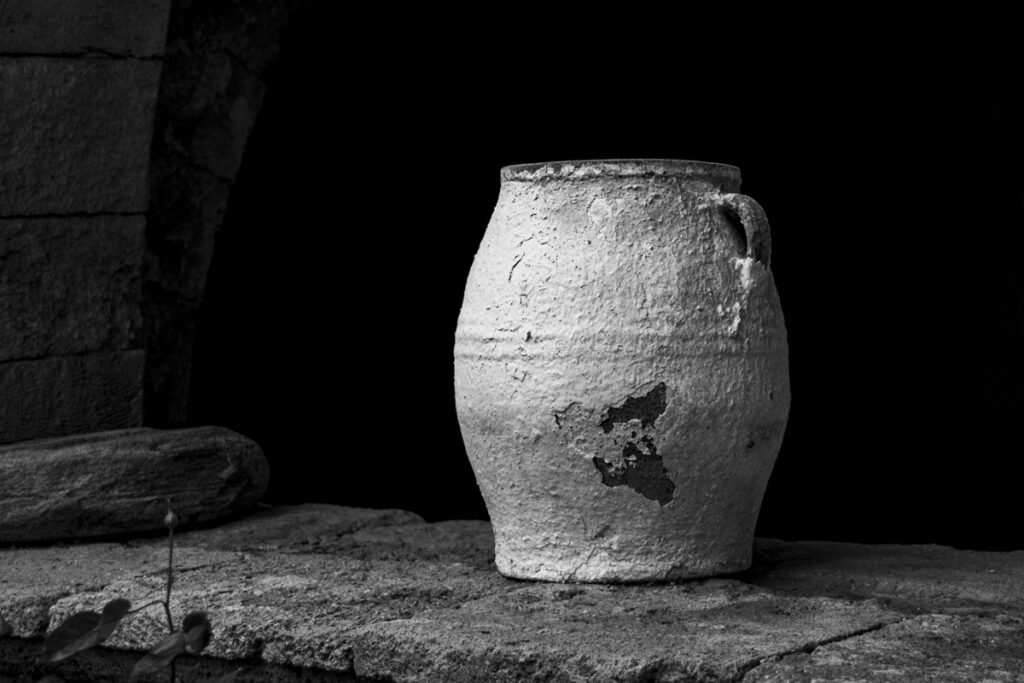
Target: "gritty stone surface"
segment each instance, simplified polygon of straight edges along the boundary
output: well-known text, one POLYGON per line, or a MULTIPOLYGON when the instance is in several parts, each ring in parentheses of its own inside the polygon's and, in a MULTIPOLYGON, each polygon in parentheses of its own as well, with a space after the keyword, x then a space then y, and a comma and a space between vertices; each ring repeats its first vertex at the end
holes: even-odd
MULTIPOLYGON (((409 681, 771 681, 1020 680, 1022 675, 1022 565, 1016 553, 970 553, 928 546, 873 546, 758 541, 757 564, 747 575, 670 583, 614 585, 521 582, 501 577, 489 563, 487 523, 460 521, 426 524, 397 510, 374 511, 318 505, 266 510, 224 527, 181 534, 172 604, 175 619, 194 609, 208 610, 215 635, 204 657, 188 661, 202 679, 245 665, 247 680, 294 680, 298 666, 311 679, 409 681), (323 538, 320 552, 303 553, 300 546, 323 538), (887 583, 889 576, 913 576, 918 581, 887 583), (990 573, 1005 577, 979 588, 990 573)), ((25 662, 0 673, 22 675, 31 670, 25 637, 39 634, 45 627, 45 607, 49 604, 49 629, 75 610, 97 609, 118 595, 138 606, 163 595, 162 543, 152 540, 128 545, 104 543, 60 547, 0 550, 0 611, 16 628, 16 638, 0 639, 0 660, 25 662)), ((77 662, 76 678, 94 680, 115 669, 129 671, 131 651, 137 654, 159 639, 166 627, 162 610, 151 606, 125 620, 104 647, 77 662)))
POLYGON ((762 665, 743 678, 744 683, 780 683, 794 681, 952 681, 1018 682, 1024 678, 1024 618, 1003 614, 992 616, 930 614, 903 620, 859 637, 821 646, 808 653, 797 653, 762 665))
POLYGON ((755 200, 738 194, 739 170, 731 166, 672 160, 621 160, 540 164, 504 169, 498 201, 468 277, 455 340, 455 394, 462 436, 495 531, 497 569, 509 577, 558 581, 621 582, 701 577, 744 570, 749 566, 756 515, 785 430, 790 400, 786 332, 770 266, 769 226, 755 200))
POLYGON ((43 437, 140 426, 142 419, 142 379, 144 356, 142 350, 48 357, 43 359, 0 362, 0 443, 43 437))
POLYGON ((0 447, 0 542, 29 542, 161 530, 169 498, 183 525, 205 522, 246 510, 259 501, 269 482, 269 469, 262 451, 253 441, 222 427, 204 427, 166 431, 143 428, 24 442, 0 447))
POLYGON ((394 530, 410 524, 421 530, 425 524, 420 516, 406 510, 349 508, 323 504, 306 504, 299 506, 280 506, 264 509, 241 520, 224 524, 214 528, 180 534, 177 542, 182 545, 246 551, 273 550, 280 552, 332 552, 337 545, 359 535, 361 531, 379 528, 394 530))
MULTIPOLYGON (((369 623, 409 618, 427 609, 454 607, 501 589, 502 577, 454 564, 355 560, 343 556, 254 553, 229 562, 217 563, 179 575, 172 598, 172 614, 181 615, 200 608, 208 612, 217 634, 206 653, 212 657, 236 660, 258 658, 265 662, 346 672, 352 670, 352 647, 356 629, 369 623)), ((60 600, 52 611, 52 627, 74 610, 95 608, 118 595, 140 605, 161 595, 164 577, 154 574, 148 577, 112 583, 101 591, 76 595, 60 600)), ((110 639, 110 647, 141 649, 167 626, 161 609, 140 612, 110 639)))
POLYGON ((529 680, 609 681, 731 680, 775 653, 796 651, 820 641, 846 637, 900 617, 870 601, 855 603, 821 598, 789 599, 731 581, 712 580, 681 586, 590 586, 526 585, 462 605, 456 610, 431 611, 413 618, 379 623, 360 630, 353 653, 357 673, 396 681, 471 680, 502 682, 529 680))
MULTIPOLYGON (((60 599, 85 592, 100 590, 114 582, 166 571, 167 553, 165 543, 135 549, 122 543, 104 542, 75 545, 61 545, 0 549, 4 569, 0 575, 0 614, 14 626, 15 633, 23 637, 44 636, 50 621, 50 609, 60 599)), ((182 572, 217 562, 238 561, 239 553, 182 548, 175 551, 175 567, 182 572)))
POLYGON ((89 217, 12 219, 0 219, 0 361, 100 351, 126 350, 136 340, 140 326, 141 273, 144 244, 144 216, 103 216, 89 217))
POLYGON ((408 524, 397 526, 373 526, 339 538, 324 546, 321 552, 330 552, 361 559, 379 559, 413 561, 453 561, 484 570, 494 569, 494 538, 490 523, 473 520, 451 520, 432 523, 408 524))
POLYGON ((939 610, 958 606, 984 608, 987 604, 1024 609, 1024 551, 999 553, 961 550, 935 545, 866 545, 847 543, 789 542, 758 538, 755 545, 755 564, 745 576, 749 581, 778 592, 793 595, 826 595, 850 599, 883 598, 892 601, 904 601, 918 608, 939 610))
POLYGON ((0 54, 67 55, 85 55, 115 57, 155 57, 163 54, 170 0, 51 0, 4 0, 0 5, 0 54))
POLYGON ((154 112, 160 71, 160 62, 132 60, 0 56, 0 191, 0 217, 64 213, 145 212, 147 205, 147 173, 154 112))

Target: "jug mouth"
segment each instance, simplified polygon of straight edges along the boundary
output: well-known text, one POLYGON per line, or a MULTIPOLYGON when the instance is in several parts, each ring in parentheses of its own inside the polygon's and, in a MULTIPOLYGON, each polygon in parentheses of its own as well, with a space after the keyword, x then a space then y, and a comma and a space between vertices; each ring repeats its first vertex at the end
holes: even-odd
POLYGON ((658 176, 679 177, 694 180, 706 180, 722 186, 729 191, 738 191, 741 179, 740 168, 731 165, 711 162, 670 159, 589 159, 543 162, 511 165, 501 168, 501 181, 583 180, 600 177, 654 177, 658 176))

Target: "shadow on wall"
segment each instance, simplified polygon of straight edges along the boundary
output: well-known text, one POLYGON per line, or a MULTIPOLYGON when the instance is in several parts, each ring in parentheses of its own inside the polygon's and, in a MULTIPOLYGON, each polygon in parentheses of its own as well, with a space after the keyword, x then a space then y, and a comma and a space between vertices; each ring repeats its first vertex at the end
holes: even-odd
POLYGON ((744 171, 744 191, 763 204, 773 225, 773 268, 789 327, 793 399, 789 430, 763 506, 758 534, 785 538, 938 543, 989 549, 1022 548, 1021 510, 1024 368, 1024 273, 1012 257, 1022 246, 1021 106, 1008 42, 988 39, 994 24, 955 9, 928 17, 893 16, 884 28, 869 19, 829 16, 842 33, 799 34, 778 12, 748 17, 767 39, 730 43, 728 54, 717 52, 713 77, 679 56, 676 30, 649 20, 619 27, 642 35, 643 60, 609 54, 599 61, 557 56, 568 27, 506 26, 501 34, 397 31, 354 65, 335 52, 333 10, 324 5, 319 19, 297 25, 267 75, 268 93, 233 192, 199 320, 189 420, 226 425, 258 440, 272 462, 271 500, 406 507, 431 518, 482 517, 485 512, 464 454, 454 410, 451 352, 464 281, 497 195, 500 165, 553 159, 645 157, 688 158, 737 164, 744 171))

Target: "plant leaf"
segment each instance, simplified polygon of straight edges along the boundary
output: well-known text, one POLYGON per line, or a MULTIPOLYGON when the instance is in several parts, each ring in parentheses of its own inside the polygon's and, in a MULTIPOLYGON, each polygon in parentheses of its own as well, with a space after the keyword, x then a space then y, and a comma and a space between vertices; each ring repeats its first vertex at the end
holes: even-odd
POLYGON ((96 628, 101 642, 109 637, 116 628, 123 617, 129 613, 131 606, 131 602, 123 598, 115 598, 104 605, 100 617, 100 621, 96 628))
POLYGON ((10 635, 15 631, 12 625, 4 619, 2 615, 0 615, 0 637, 5 637, 10 635))
POLYGON ((53 663, 61 661, 80 651, 95 646, 110 636, 124 616, 130 611, 131 602, 120 597, 110 601, 104 606, 101 614, 91 611, 87 611, 74 614, 66 620, 48 636, 44 644, 44 653, 41 658, 42 663, 53 663))
POLYGON ((100 641, 99 634, 96 630, 96 626, 100 623, 101 615, 92 611, 74 613, 48 635, 44 643, 44 651, 40 659, 43 663, 52 663, 61 661, 80 651, 93 646, 100 641))
POLYGON ((156 671, 168 665, 176 656, 185 652, 185 634, 180 631, 176 631, 165 638, 150 650, 142 659, 137 662, 132 671, 131 676, 133 678, 156 671))
POLYGON ((187 652, 191 654, 197 654, 203 650, 209 643, 212 638, 212 627, 210 622, 206 613, 201 611, 195 611, 188 614, 183 621, 182 629, 185 634, 186 643, 185 647, 187 652))

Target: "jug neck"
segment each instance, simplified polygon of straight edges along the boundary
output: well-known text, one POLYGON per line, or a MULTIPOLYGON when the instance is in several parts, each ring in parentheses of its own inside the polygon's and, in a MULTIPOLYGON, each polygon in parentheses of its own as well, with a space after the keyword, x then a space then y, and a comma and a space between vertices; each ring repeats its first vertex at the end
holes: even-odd
POLYGON ((739 192, 741 177, 740 168, 731 165, 699 161, 664 159, 596 159, 531 163, 506 166, 501 169, 501 181, 541 182, 555 180, 587 180, 600 178, 661 177, 678 177, 684 180, 708 182, 718 186, 727 192, 739 192))

